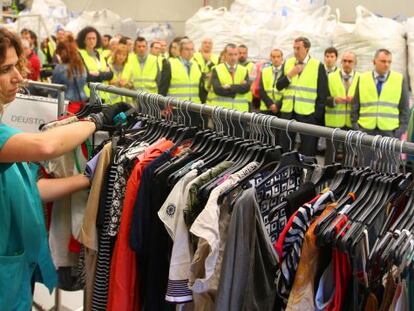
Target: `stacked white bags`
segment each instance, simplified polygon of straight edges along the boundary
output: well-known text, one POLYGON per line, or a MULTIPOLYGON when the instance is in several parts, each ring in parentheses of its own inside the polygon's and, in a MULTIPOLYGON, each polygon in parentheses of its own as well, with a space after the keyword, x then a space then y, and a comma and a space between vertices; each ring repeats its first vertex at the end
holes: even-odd
POLYGON ((411 90, 414 91, 414 17, 408 19, 405 25, 406 26, 407 36, 408 56, 408 72, 410 79, 411 90))
POLYGON ((374 56, 376 50, 380 48, 388 48, 393 54, 393 58, 392 69, 406 75, 407 61, 405 30, 402 24, 389 18, 379 17, 374 14, 363 7, 359 6, 356 9, 357 16, 355 24, 349 24, 337 23, 332 35, 333 44, 341 54, 346 50, 353 50, 358 56, 357 70, 362 72, 372 69, 372 63, 374 56))
POLYGON ((229 12, 224 8, 214 9, 210 7, 203 7, 192 17, 186 23, 186 35, 195 41, 197 48, 203 37, 210 37, 214 39, 214 50, 219 53, 227 43, 232 42, 239 44, 243 43, 249 47, 249 57, 257 60, 268 59, 270 51, 273 47, 282 48, 286 54, 292 54, 292 40, 299 35, 306 35, 313 42, 312 55, 318 57, 323 54, 323 49, 331 44, 330 39, 326 32, 330 8, 323 5, 326 1, 294 0, 235 0, 229 12))

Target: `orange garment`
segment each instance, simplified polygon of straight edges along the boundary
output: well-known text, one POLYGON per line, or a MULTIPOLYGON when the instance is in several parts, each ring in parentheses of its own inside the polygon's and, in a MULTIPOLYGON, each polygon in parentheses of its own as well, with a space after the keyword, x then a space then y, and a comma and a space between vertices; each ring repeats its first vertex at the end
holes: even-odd
POLYGON ((315 294, 314 291, 314 283, 319 260, 320 252, 316 242, 316 237, 314 231, 319 222, 332 210, 336 207, 337 203, 334 203, 327 206, 320 216, 314 220, 306 232, 301 251, 301 256, 295 276, 294 282, 289 297, 286 311, 299 311, 308 309, 315 310, 314 301, 315 294))
POLYGON ((109 285, 107 310, 120 310, 127 311, 140 310, 139 292, 137 278, 139 272, 137 266, 136 253, 129 247, 129 237, 132 218, 135 202, 140 185, 141 177, 144 170, 149 164, 163 153, 173 146, 173 142, 167 140, 163 140, 147 148, 143 156, 138 159, 128 180, 125 195, 119 231, 117 239, 114 248, 111 264, 109 285))

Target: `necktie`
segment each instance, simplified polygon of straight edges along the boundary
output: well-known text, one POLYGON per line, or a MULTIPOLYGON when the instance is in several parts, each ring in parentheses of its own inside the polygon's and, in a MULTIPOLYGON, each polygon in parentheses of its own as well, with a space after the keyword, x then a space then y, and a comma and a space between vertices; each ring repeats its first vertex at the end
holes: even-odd
POLYGON ((385 81, 385 76, 381 75, 377 77, 377 85, 376 83, 377 92, 378 96, 380 96, 382 89, 383 84, 385 81))
POLYGON ((186 62, 185 65, 188 75, 190 75, 191 63, 190 62, 186 62))
POLYGON ((230 67, 229 70, 230 73, 232 77, 232 79, 234 79, 234 75, 235 69, 234 67, 230 67))
POLYGON ((346 75, 343 76, 344 84, 345 90, 346 88, 346 92, 347 94, 350 87, 350 83, 351 85, 350 80, 351 76, 346 74, 346 75))
POLYGON ((273 85, 275 88, 278 79, 279 71, 278 69, 275 69, 273 70, 274 74, 274 85, 273 85))

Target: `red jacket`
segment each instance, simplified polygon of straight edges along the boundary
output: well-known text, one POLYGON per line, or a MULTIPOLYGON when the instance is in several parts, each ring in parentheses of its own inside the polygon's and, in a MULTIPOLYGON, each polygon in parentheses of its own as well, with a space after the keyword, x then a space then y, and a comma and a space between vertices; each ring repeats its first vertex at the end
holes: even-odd
POLYGON ((28 79, 36 81, 40 80, 40 75, 41 63, 39 58, 37 54, 36 54, 33 50, 29 57, 27 57, 29 65, 28 67, 29 67, 30 72, 28 76, 28 79))

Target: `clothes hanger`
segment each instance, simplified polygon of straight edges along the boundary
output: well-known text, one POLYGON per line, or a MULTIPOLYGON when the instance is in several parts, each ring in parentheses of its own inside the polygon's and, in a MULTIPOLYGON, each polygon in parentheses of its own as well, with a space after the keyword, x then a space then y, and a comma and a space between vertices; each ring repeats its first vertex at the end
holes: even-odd
POLYGON ((81 109, 76 115, 77 118, 81 119, 86 117, 92 113, 97 113, 102 111, 102 107, 103 105, 102 100, 98 94, 97 90, 96 89, 96 85, 94 85, 88 84, 89 87, 91 92, 89 93, 91 94, 90 98, 89 103, 85 104, 81 109))
MULTIPOLYGON (((281 171, 289 167, 295 167, 312 171, 314 167, 304 162, 297 151, 292 151, 282 154, 279 163, 273 172, 260 183, 255 187, 256 189, 260 188, 264 185, 270 180, 277 174, 281 171)), ((289 127, 291 123, 296 122, 296 120, 292 119, 287 123, 286 130, 286 134, 289 139, 289 150, 292 150, 292 140, 289 134, 289 127)))
MULTIPOLYGON (((336 149, 334 141, 336 131, 340 130, 339 128, 335 128, 332 133, 331 140, 331 142, 333 150, 333 156, 332 163, 330 164, 326 164, 326 162, 323 168, 322 172, 319 176, 315 176, 315 174, 312 175, 311 180, 315 185, 317 187, 321 187, 326 183, 334 178, 339 170, 342 169, 342 164, 338 163, 335 163, 336 153, 336 149)), ((317 170, 314 171, 317 172, 317 170)))

